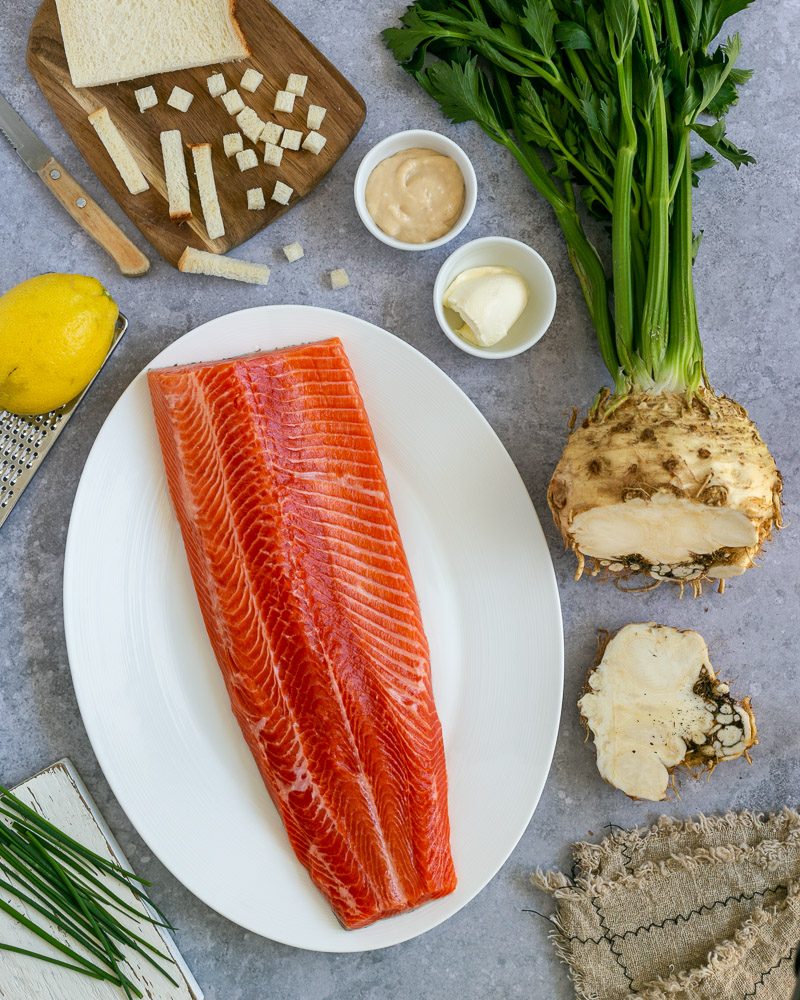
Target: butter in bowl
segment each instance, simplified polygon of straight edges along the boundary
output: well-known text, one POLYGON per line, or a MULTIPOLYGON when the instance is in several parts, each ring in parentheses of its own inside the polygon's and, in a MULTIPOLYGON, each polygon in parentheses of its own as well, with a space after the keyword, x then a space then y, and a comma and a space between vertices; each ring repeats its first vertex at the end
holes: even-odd
POLYGON ((441 329, 452 342, 467 353, 479 357, 497 360, 515 356, 530 348, 544 335, 553 319, 556 303, 556 287, 551 271, 542 257, 533 249, 520 241, 503 237, 486 237, 462 245, 444 262, 434 285, 434 309, 441 329))

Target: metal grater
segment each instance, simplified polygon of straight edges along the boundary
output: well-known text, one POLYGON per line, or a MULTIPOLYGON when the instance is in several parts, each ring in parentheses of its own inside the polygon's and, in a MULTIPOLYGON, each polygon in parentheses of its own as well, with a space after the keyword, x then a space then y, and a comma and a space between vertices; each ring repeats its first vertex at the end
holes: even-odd
MULTIPOLYGON (((93 383, 94 377, 84 391, 73 400, 57 410, 34 416, 22 417, 0 409, 0 528, 5 522, 14 506, 40 466, 45 457, 93 383)), ((101 367, 100 372, 128 328, 127 318, 121 314, 118 318, 111 347, 101 367)))

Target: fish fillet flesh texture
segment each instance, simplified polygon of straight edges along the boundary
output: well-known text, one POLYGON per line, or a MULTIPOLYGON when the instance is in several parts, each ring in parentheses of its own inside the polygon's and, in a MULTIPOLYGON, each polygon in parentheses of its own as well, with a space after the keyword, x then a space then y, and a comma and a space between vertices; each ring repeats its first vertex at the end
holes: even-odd
POLYGON ((449 843, 446 772, 441 729, 432 693, 428 647, 414 587, 370 424, 346 353, 337 338, 326 341, 224 361, 150 370, 148 378, 168 483, 205 624, 237 718, 297 855, 345 928, 357 928, 450 893, 457 883, 449 843))

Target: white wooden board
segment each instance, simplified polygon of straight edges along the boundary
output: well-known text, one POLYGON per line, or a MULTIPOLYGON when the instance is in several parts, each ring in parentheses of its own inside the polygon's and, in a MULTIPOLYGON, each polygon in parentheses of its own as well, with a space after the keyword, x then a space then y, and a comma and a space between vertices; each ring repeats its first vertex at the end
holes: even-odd
MULTIPOLYGON (((99 854, 104 855, 127 868, 128 862, 73 766, 65 758, 15 788, 18 797, 71 836, 99 854)), ((0 1000, 120 1000, 124 995, 119 988, 22 956, 1 952, 0 957, 0 1000)), ((203 1000, 203 995, 170 936, 144 921, 135 931, 161 950, 169 950, 177 964, 169 967, 171 975, 180 983, 180 987, 173 986, 134 952, 130 952, 130 962, 127 973, 149 1000, 203 1000)), ((0 941, 57 957, 64 958, 57 950, 4 914, 0 913, 0 941)), ((108 879, 115 892, 132 905, 141 907, 135 896, 114 880, 108 879)), ((26 910, 15 898, 0 892, 0 896, 38 922, 44 918, 26 910)), ((47 929, 52 935, 67 941, 66 936, 51 924, 47 929)), ((79 952, 81 947, 70 941, 70 946, 79 952)))

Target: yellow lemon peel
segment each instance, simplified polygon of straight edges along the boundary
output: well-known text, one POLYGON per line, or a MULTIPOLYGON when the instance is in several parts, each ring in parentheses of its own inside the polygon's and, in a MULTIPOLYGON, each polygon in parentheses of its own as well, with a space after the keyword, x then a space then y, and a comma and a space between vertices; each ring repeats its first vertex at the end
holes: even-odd
POLYGON ((118 306, 96 278, 73 274, 45 274, 25 281, 0 296, 0 408, 22 415, 46 413, 67 403, 85 389, 100 368, 110 348, 118 315, 118 306))

